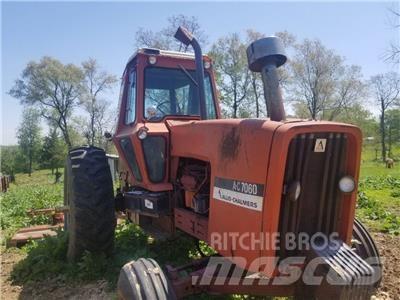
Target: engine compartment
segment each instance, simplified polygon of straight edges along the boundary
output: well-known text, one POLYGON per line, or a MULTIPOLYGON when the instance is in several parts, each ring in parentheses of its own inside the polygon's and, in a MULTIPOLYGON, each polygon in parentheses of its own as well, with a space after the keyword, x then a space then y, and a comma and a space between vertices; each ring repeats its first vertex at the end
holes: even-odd
POLYGON ((203 161, 187 158, 185 158, 180 160, 177 182, 177 186, 178 192, 183 200, 178 207, 180 207, 193 210, 196 213, 203 215, 208 215, 210 200, 210 165, 203 161))

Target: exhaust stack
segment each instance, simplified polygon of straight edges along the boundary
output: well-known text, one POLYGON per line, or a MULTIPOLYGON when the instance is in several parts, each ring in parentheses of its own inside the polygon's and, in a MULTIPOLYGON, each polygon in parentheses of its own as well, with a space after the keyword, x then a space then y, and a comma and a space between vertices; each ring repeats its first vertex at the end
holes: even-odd
POLYGON ((268 115, 272 121, 281 121, 286 119, 283 103, 282 95, 279 83, 277 68, 284 64, 286 62, 287 58, 285 54, 283 45, 280 39, 276 37, 266 37, 258 40, 252 43, 247 49, 247 54, 249 69, 254 72, 261 72, 264 90, 264 98, 265 98, 268 115))
POLYGON ((202 120, 207 119, 206 110, 205 92, 204 83, 204 70, 202 52, 201 48, 198 42, 194 36, 184 27, 180 26, 175 33, 174 37, 181 42, 186 46, 191 45, 194 51, 195 55, 196 70, 197 84, 199 96, 200 116, 202 120))

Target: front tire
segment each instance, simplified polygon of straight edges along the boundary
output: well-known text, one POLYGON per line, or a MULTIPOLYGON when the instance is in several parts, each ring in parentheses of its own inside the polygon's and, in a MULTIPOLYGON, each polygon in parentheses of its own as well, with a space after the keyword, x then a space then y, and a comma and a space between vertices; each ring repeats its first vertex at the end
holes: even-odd
POLYGON ((69 152, 66 163, 64 183, 64 204, 69 206, 69 211, 65 213, 65 229, 68 233, 68 244, 67 257, 71 262, 80 257, 85 250, 94 253, 104 253, 109 256, 112 252, 114 247, 114 233, 116 222, 115 214, 112 178, 104 150, 94 147, 81 147, 72 150, 69 152))
POLYGON ((382 277, 383 272, 382 269, 382 265, 377 247, 371 236, 367 230, 364 226, 359 220, 355 219, 354 221, 352 237, 353 242, 352 246, 355 252, 362 258, 366 260, 367 258, 370 265, 373 266, 378 273, 377 275, 379 279, 375 284, 375 288, 379 287, 382 277))
POLYGON ((132 261, 124 265, 120 273, 118 281, 118 298, 121 300, 173 300, 177 299, 170 283, 163 271, 155 260, 148 258, 141 258, 136 261, 132 261))

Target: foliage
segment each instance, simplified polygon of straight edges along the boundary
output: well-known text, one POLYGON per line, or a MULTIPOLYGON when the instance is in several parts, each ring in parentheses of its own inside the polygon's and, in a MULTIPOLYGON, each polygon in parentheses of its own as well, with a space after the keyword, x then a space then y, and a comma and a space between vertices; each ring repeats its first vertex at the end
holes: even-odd
POLYGON ((359 184, 358 200, 357 205, 358 210, 357 213, 363 219, 373 222, 372 226, 381 231, 396 234, 400 234, 400 218, 399 211, 397 211, 398 203, 400 196, 400 176, 393 176, 389 175, 381 176, 367 176, 362 179, 359 184))
POLYGON ((174 15, 168 18, 168 25, 159 32, 155 32, 151 30, 147 30, 143 28, 138 29, 135 34, 135 41, 136 47, 146 47, 169 50, 174 50, 178 51, 187 52, 191 50, 190 47, 183 44, 175 39, 174 35, 179 26, 182 26, 187 29, 193 34, 202 46, 205 46, 207 42, 207 38, 204 32, 201 27, 197 18, 193 16, 186 16, 182 14, 174 15))
POLYGON ((49 133, 44 139, 43 146, 41 150, 40 156, 41 164, 42 168, 50 168, 53 174, 54 169, 57 169, 63 167, 65 160, 67 150, 64 143, 59 136, 56 128, 52 128, 49 133))
POLYGON ((362 131, 364 137, 370 137, 377 138, 379 135, 378 124, 375 119, 371 112, 360 104, 361 103, 357 103, 349 107, 345 108, 335 119, 335 121, 351 124, 358 126, 362 131))
POLYGON ((114 255, 109 258, 101 254, 96 254, 85 252, 81 259, 74 263, 70 263, 66 259, 67 245, 67 234, 60 230, 56 236, 52 237, 47 237, 40 241, 33 241, 23 248, 28 253, 27 257, 16 266, 12 273, 13 280, 18 283, 23 283, 29 281, 42 280, 56 274, 64 280, 75 281, 90 281, 105 278, 114 286, 121 268, 127 262, 143 257, 154 257, 160 264, 171 263, 180 264, 189 262, 190 258, 189 253, 198 253, 191 238, 179 236, 179 244, 176 240, 156 241, 152 238, 143 232, 141 228, 131 223, 124 223, 117 226, 116 231, 116 246, 114 255))
POLYGON ((306 39, 300 43, 294 45, 294 55, 290 62, 289 88, 290 96, 294 102, 300 102, 307 108, 309 115, 312 119, 325 119, 332 120, 336 117, 346 108, 350 107, 365 95, 365 88, 361 78, 361 68, 357 66, 348 66, 344 64, 344 59, 333 50, 327 48, 318 40, 312 40, 306 39))
POLYGON ((81 103, 89 117, 85 123, 84 134, 88 144, 102 147, 105 142, 103 136, 104 132, 110 124, 113 118, 109 110, 110 103, 103 99, 104 94, 112 89, 117 81, 117 77, 101 70, 98 62, 94 59, 90 58, 90 59, 82 63, 82 67, 84 74, 84 79, 83 83, 84 91, 81 96, 81 103))
POLYGON ((14 175, 14 174, 24 172, 26 167, 23 155, 20 150, 18 146, 1 146, 1 154, 0 152, 1 160, 1 171, 3 174, 14 175))
MULTIPOLYGON (((254 112, 253 105, 254 102, 255 106, 255 117, 258 118, 262 116, 267 116, 266 107, 263 95, 264 91, 263 90, 263 84, 260 73, 250 72, 250 80, 249 91, 247 97, 245 105, 239 108, 239 114, 243 117, 247 112, 247 117, 251 117, 253 110, 254 112)), ((247 41, 246 41, 248 45, 253 42, 261 38, 265 38, 265 35, 259 32, 255 31, 249 28, 246 33, 247 35, 247 41)))
POLYGON ((244 101, 249 93, 249 89, 251 80, 251 74, 247 67, 246 48, 245 44, 241 41, 240 37, 236 32, 220 39, 212 45, 211 51, 209 53, 215 63, 214 71, 218 73, 218 83, 221 94, 220 99, 225 113, 234 118, 241 117, 239 114, 241 108, 245 103, 244 101))
POLYGON ((2 197, 0 205, 0 211, 1 229, 6 231, 6 235, 13 233, 16 229, 32 225, 44 224, 49 223, 49 216, 45 216, 41 215, 32 217, 26 212, 31 209, 40 209, 61 206, 63 202, 63 189, 62 184, 53 184, 54 180, 52 180, 48 170, 38 172, 34 172, 31 178, 30 177, 18 174, 16 177, 16 183, 11 184, 10 188, 2 197))
POLYGON ((387 153, 386 154, 387 146, 386 142, 387 130, 387 111, 395 105, 400 105, 400 75, 395 72, 389 72, 384 74, 379 74, 372 77, 370 81, 371 85, 371 89, 373 93, 375 98, 375 102, 379 110, 380 115, 379 118, 380 132, 381 142, 382 160, 385 161, 387 153))
POLYGON ((69 134, 69 122, 73 109, 76 104, 81 91, 81 83, 83 79, 83 73, 80 68, 72 64, 62 64, 59 60, 49 57, 44 57, 38 62, 32 61, 28 63, 22 74, 21 78, 16 81, 14 86, 9 93, 16 98, 20 100, 22 104, 37 107, 43 117, 47 119, 49 122, 58 126, 62 133, 66 144, 70 148, 73 146, 69 134))
MULTIPOLYGON (((386 62, 393 63, 397 67, 400 63, 400 46, 398 40, 391 42, 386 53, 385 54, 384 58, 386 62)), ((400 27, 400 11, 398 5, 394 5, 394 7, 388 10, 390 11, 391 27, 396 30, 396 33, 400 27)))
POLYGON ((41 139, 40 134, 41 130, 39 120, 39 113, 37 110, 30 108, 26 108, 23 113, 23 116, 21 124, 18 130, 18 143, 26 165, 25 166, 26 171, 31 175, 34 161, 36 161, 38 157, 41 144, 41 139))
POLYGON ((387 133, 388 154, 390 158, 394 158, 393 154, 393 146, 397 144, 399 145, 400 143, 400 109, 391 109, 387 111, 386 116, 385 129, 387 133))

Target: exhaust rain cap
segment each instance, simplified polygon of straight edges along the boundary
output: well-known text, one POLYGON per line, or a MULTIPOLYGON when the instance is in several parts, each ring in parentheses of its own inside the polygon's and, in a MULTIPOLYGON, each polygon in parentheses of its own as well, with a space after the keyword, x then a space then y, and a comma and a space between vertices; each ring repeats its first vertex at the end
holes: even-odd
POLYGON ((262 68, 267 65, 271 64, 276 66, 277 68, 283 65, 287 60, 283 44, 280 38, 272 36, 270 37, 264 38, 257 40, 250 45, 247 49, 247 54, 249 69, 254 72, 261 72, 262 68))

